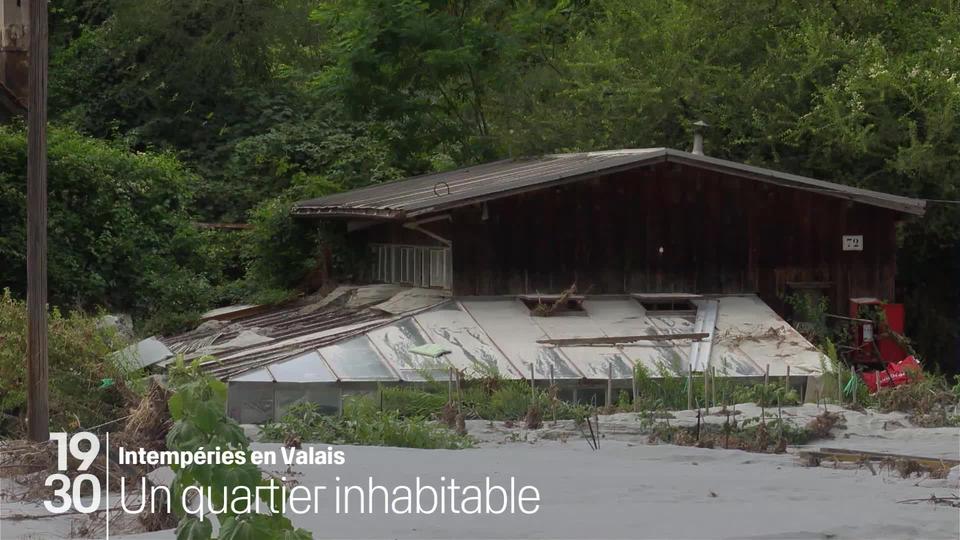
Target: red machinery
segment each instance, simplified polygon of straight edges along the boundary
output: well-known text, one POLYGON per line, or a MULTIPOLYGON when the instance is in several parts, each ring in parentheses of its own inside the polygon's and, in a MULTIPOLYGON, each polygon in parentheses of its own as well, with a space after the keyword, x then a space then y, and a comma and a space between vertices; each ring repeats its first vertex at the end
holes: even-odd
POLYGON ((852 362, 863 364, 886 364, 899 362, 905 358, 908 354, 895 338, 893 334, 903 335, 904 331, 905 314, 903 304, 885 303, 875 298, 850 298, 849 315, 854 321, 854 349, 851 355, 852 362), (864 316, 872 310, 883 312, 881 317, 864 316))
POLYGON ((912 355, 899 362, 887 364, 885 368, 871 371, 861 371, 860 375, 866 384, 871 393, 875 393, 879 388, 896 386, 907 383, 916 378, 922 377, 922 368, 912 355))
POLYGON ((890 387, 908 383, 913 378, 921 376, 921 367, 914 357, 909 355, 897 339, 904 331, 905 314, 903 304, 886 303, 874 298, 851 298, 849 315, 853 323, 854 334, 853 338, 854 346, 850 356, 851 361, 861 365, 860 375, 871 392, 875 392, 882 387, 890 387))

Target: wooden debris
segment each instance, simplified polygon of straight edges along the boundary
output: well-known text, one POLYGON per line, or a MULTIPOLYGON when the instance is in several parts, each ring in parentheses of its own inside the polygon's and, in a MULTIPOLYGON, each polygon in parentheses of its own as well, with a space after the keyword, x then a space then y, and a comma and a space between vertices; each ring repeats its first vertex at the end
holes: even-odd
POLYGON ((711 334, 705 333, 681 333, 679 334, 665 334, 622 336, 615 336, 613 337, 605 336, 582 338, 571 338, 545 339, 537 340, 537 343, 559 346, 599 346, 622 345, 644 341, 700 340, 709 338, 711 334))
POLYGON ((575 281, 571 286, 554 299, 546 303, 542 301, 543 297, 536 297, 537 303, 535 307, 531 310, 531 314, 535 316, 546 317, 568 310, 568 302, 573 301, 578 303, 582 301, 583 297, 576 298, 574 295, 577 289, 575 281))
POLYGON ((859 467, 867 467, 872 473, 877 474, 870 462, 877 462, 881 468, 893 469, 902 477, 906 478, 913 475, 921 475, 925 473, 935 478, 941 477, 952 467, 960 464, 960 460, 915 456, 887 453, 831 448, 822 448, 818 451, 810 450, 801 450, 798 455, 806 466, 816 466, 826 461, 832 461, 836 467, 841 463, 855 464, 859 467))

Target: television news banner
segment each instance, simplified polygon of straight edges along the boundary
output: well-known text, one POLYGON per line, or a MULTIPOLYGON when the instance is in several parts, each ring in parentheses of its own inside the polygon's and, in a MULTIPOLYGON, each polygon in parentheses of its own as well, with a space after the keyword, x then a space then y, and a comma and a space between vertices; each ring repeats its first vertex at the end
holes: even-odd
POLYGON ((53 488, 53 495, 42 503, 50 514, 88 514, 103 512, 106 518, 106 537, 109 538, 110 513, 117 511, 132 515, 148 512, 161 512, 192 516, 204 520, 228 510, 236 514, 281 512, 293 516, 332 510, 337 515, 361 514, 416 515, 533 515, 541 510, 541 495, 538 487, 522 484, 513 476, 498 478, 485 477, 477 483, 463 483, 454 478, 439 476, 432 479, 415 476, 409 484, 380 485, 373 476, 367 476, 366 481, 354 484, 342 482, 335 469, 348 463, 348 450, 324 446, 295 448, 278 446, 244 450, 201 447, 195 451, 162 451, 120 447, 110 455, 108 432, 104 443, 92 432, 51 433, 51 441, 57 448, 57 473, 49 474, 44 484, 53 488), (116 492, 104 491, 101 478, 88 471, 98 458, 104 460, 106 474, 103 480, 110 486, 110 476, 118 466, 170 466, 252 464, 268 468, 272 466, 295 467, 302 473, 304 467, 330 467, 335 471, 322 476, 332 481, 326 484, 287 486, 287 477, 280 475, 279 482, 266 483, 251 490, 245 486, 223 487, 221 493, 212 494, 213 487, 193 485, 176 494, 171 487, 149 483, 146 478, 131 480, 120 474, 116 492))

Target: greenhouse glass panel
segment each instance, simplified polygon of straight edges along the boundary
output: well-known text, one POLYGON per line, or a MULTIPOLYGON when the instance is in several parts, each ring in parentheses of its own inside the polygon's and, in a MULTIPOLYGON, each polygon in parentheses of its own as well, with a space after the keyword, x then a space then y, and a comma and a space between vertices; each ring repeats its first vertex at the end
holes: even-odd
POLYGON ((293 406, 303 403, 312 403, 318 405, 320 412, 327 414, 335 414, 339 411, 340 389, 336 383, 308 383, 304 384, 288 383, 278 383, 275 390, 276 402, 276 416, 278 421, 293 406))
POLYGON ((631 379, 633 371, 633 363, 622 353, 611 347, 562 347, 563 353, 588 379, 600 379, 605 380, 609 378, 611 374, 610 368, 612 367, 612 378, 617 379, 631 379))
POLYGON ((273 383, 274 379, 268 369, 265 367, 260 369, 254 370, 234 377, 230 379, 230 383, 237 382, 266 382, 273 383))
POLYGON ((395 381, 399 378, 387 365, 377 352, 369 338, 365 334, 333 345, 321 348, 318 352, 327 362, 339 378, 344 381, 395 381))
POLYGON ((521 377, 510 362, 497 348, 470 315, 463 311, 454 303, 450 302, 415 316, 416 320, 434 342, 450 349, 449 360, 455 367, 465 372, 469 376, 487 376, 494 375, 512 379, 521 377))
POLYGON ((334 382, 338 379, 330 370, 318 353, 314 351, 288 361, 272 365, 269 368, 277 382, 303 383, 318 382, 334 382))
POLYGON ((228 385, 228 415, 239 423, 252 424, 260 424, 274 420, 274 383, 250 382, 239 382, 231 381, 228 385))
POLYGON ((412 348, 430 343, 412 318, 406 318, 393 325, 371 331, 367 334, 374 346, 382 355, 400 374, 403 380, 408 381, 443 380, 447 379, 450 364, 446 359, 447 355, 437 358, 433 358, 409 352, 412 348))

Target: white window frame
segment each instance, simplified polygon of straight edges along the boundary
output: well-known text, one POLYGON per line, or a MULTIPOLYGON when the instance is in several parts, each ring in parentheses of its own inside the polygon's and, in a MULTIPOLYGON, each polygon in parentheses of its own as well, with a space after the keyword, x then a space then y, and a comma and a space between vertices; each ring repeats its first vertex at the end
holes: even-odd
POLYGON ((409 245, 403 244, 371 244, 372 259, 371 276, 376 281, 403 284, 426 288, 452 289, 452 253, 450 247, 409 245))

